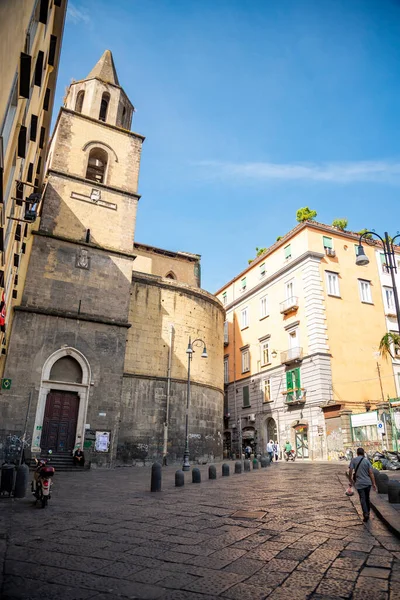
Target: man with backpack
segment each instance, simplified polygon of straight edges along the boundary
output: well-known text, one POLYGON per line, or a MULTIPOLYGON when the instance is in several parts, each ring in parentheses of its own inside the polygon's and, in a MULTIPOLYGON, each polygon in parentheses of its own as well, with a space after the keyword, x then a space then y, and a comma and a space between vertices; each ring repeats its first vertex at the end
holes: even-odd
POLYGON ((369 520, 370 510, 370 495, 371 485, 376 492, 376 487, 375 480, 371 464, 366 456, 363 448, 357 448, 357 456, 351 460, 349 470, 349 479, 354 485, 359 495, 363 514, 363 521, 366 522, 369 520))

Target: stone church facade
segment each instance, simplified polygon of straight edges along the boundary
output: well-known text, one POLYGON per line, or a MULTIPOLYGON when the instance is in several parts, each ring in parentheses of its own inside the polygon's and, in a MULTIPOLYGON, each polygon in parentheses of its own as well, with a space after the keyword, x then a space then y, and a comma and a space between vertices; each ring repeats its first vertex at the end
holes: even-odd
POLYGON ((32 250, 21 305, 16 308, 4 376, 12 380, 11 389, 2 391, 0 399, 2 446, 9 435, 26 436, 33 455, 50 450, 57 454, 70 453, 79 445, 83 447, 93 465, 133 464, 144 459, 161 459, 167 450, 170 462, 181 460, 185 441, 184 431, 186 404, 187 348, 189 337, 206 342, 208 358, 203 360, 196 351, 192 361, 192 388, 189 418, 191 460, 222 455, 223 399, 223 307, 215 297, 200 288, 200 257, 194 254, 168 251, 134 242, 136 215, 139 201, 138 182, 141 152, 144 137, 130 130, 134 108, 119 83, 111 53, 107 50, 86 79, 71 84, 58 117, 49 149, 47 179, 42 201, 40 225, 31 237, 32 250))

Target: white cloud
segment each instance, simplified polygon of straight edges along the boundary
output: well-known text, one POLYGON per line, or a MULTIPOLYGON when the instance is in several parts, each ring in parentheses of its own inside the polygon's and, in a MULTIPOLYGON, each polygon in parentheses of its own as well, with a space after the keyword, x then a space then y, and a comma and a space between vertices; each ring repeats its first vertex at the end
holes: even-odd
POLYGON ((307 181, 341 183, 364 182, 362 181, 394 183, 400 184, 400 162, 392 161, 368 161, 336 163, 280 163, 259 162, 235 163, 212 161, 202 161, 194 164, 204 170, 207 170, 207 174, 214 177, 269 181, 307 181))
POLYGON ((90 23, 90 17, 86 11, 79 8, 75 5, 69 2, 67 12, 67 21, 74 24, 85 23, 90 23))

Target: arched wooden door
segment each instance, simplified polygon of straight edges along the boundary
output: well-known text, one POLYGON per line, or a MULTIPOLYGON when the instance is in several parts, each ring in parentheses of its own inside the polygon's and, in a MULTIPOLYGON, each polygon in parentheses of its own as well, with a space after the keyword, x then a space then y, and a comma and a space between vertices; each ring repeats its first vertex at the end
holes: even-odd
POLYGON ((47 396, 43 426, 41 441, 41 447, 42 451, 46 451, 51 450, 55 453, 71 453, 74 447, 78 416, 79 406, 79 397, 77 393, 65 391, 51 390, 47 396))

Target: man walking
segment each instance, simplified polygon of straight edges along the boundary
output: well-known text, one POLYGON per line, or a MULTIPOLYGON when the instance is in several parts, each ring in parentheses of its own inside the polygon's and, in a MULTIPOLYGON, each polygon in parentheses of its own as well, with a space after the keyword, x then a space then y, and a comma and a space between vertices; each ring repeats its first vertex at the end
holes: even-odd
POLYGON ((351 483, 353 483, 359 495, 363 514, 363 521, 366 522, 369 520, 370 512, 370 495, 371 485, 376 492, 376 487, 375 480, 371 464, 365 454, 364 448, 357 448, 357 456, 351 460, 349 470, 349 478, 351 483))
POLYGON ((271 440, 267 443, 267 447, 266 450, 268 455, 270 459, 271 464, 273 460, 274 451, 273 448, 273 440, 271 440))

